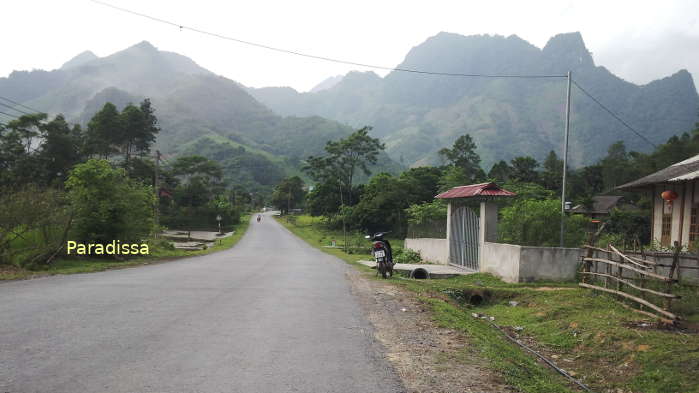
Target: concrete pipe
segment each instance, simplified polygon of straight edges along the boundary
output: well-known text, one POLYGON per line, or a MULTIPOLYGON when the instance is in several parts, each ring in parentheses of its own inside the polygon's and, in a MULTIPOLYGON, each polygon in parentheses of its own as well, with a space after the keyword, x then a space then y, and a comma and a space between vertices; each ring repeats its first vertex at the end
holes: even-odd
POLYGON ((426 269, 422 268, 416 268, 411 271, 410 276, 411 278, 416 279, 428 279, 429 277, 429 273, 426 269))

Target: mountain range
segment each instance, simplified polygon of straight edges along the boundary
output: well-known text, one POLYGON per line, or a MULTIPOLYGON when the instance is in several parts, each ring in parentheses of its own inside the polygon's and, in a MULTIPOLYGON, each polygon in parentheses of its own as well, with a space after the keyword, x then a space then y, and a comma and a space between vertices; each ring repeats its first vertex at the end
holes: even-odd
MULTIPOLYGON (((398 171, 402 167, 439 163, 437 150, 451 145, 458 136, 468 133, 475 139, 486 170, 496 161, 526 154, 541 160, 550 149, 559 152, 562 143, 566 78, 495 78, 440 76, 394 71, 383 77, 371 72, 354 72, 326 79, 306 94, 287 87, 250 88, 209 71, 183 55, 159 50, 146 41, 101 59, 88 50, 76 56, 54 71, 16 71, 0 80, 0 95, 52 114, 62 113, 70 120, 84 124, 108 101, 120 107, 150 97, 162 127, 156 146, 167 154, 200 153, 223 161, 232 178, 270 187, 282 176, 299 172, 300 162, 310 154, 320 154, 326 142, 348 135, 354 129, 367 125, 374 126, 372 133, 386 142, 387 150, 376 170, 398 171)), ((697 117, 699 98, 690 74, 683 69, 671 76, 640 86, 622 80, 606 69, 595 64, 579 33, 560 34, 550 39, 544 48, 538 48, 516 36, 463 35, 440 33, 412 49, 398 68, 448 73, 538 75, 562 75, 571 70, 575 81, 656 144, 665 141, 668 137, 692 129, 697 117)), ((571 160, 573 165, 589 164, 602 156, 611 143, 623 139, 630 150, 648 151, 652 147, 619 124, 574 86, 571 125, 571 160)))
MULTIPOLYGON (((119 109, 130 103, 137 103, 147 97, 151 99, 161 126, 156 147, 167 154, 200 154, 218 159, 229 171, 230 179, 238 181, 243 178, 250 180, 249 186, 272 186, 278 183, 284 175, 299 174, 300 161, 310 155, 321 154, 326 142, 349 135, 353 131, 349 126, 316 116, 299 117, 278 115, 255 99, 237 82, 212 73, 185 56, 159 50, 145 41, 107 57, 99 58, 90 52, 83 52, 67 62, 59 69, 51 71, 15 71, 6 78, 0 78, 0 95, 52 114, 62 113, 70 121, 85 124, 107 102, 113 102, 119 109), (228 153, 221 156, 222 149, 228 153)), ((400 168, 384 154, 379 164, 380 169, 396 172, 400 168)))
MULTIPOLYGON (((461 134, 469 133, 476 142, 486 170, 496 161, 529 154, 540 160, 552 149, 560 154, 563 139, 566 78, 499 78, 440 76, 394 71, 382 78, 373 72, 351 72, 333 86, 316 92, 300 93, 288 87, 253 89, 248 90, 256 99, 281 115, 316 115, 342 122, 355 127, 366 124, 374 125, 374 133, 383 139, 391 156, 407 165, 424 165, 438 162, 438 150, 453 143, 461 134)), ((508 37, 483 35, 465 36, 449 33, 439 33, 412 49, 396 68, 446 73, 512 75, 564 75, 571 70, 574 81, 652 142, 658 144, 679 133, 691 130, 698 119, 699 99, 691 75, 685 70, 641 86, 623 80, 601 66, 596 66, 579 32, 556 35, 541 49, 514 35, 508 37)), ((653 147, 615 120, 574 85, 572 91, 570 157, 573 166, 592 163, 606 153, 607 146, 622 139, 630 150, 649 151, 653 147)))

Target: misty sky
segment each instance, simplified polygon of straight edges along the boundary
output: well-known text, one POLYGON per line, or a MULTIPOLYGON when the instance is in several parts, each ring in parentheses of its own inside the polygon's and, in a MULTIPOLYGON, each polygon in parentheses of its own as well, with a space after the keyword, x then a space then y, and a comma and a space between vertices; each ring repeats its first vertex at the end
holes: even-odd
MULTIPOLYGON (((463 34, 515 34, 541 48, 551 36, 561 32, 580 31, 597 65, 603 65, 622 78, 640 84, 664 77, 685 67, 699 82, 699 2, 690 0, 682 1, 495 1, 489 0, 355 1, 249 1, 103 0, 115 5, 212 32, 278 47, 363 63, 390 66, 398 65, 410 49, 441 31, 463 34)), ((89 49, 99 56, 105 56, 145 40, 159 48, 188 56, 207 69, 250 86, 290 86, 304 92, 325 78, 359 68, 285 55, 197 34, 117 11, 86 0, 24 0, 20 1, 2 1, 0 31, 3 42, 0 58, 0 76, 6 76, 13 70, 54 69, 78 53, 89 49)))

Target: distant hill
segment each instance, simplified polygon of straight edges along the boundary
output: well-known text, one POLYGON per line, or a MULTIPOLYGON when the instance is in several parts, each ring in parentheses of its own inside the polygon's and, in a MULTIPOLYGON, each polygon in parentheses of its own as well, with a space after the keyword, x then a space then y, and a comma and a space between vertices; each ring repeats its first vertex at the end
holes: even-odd
POLYGON ((343 78, 343 76, 341 75, 331 77, 327 78, 311 89, 310 92, 314 93, 331 88, 338 84, 343 78))
MULTIPOLYGON (((413 165, 437 163, 437 150, 450 145, 458 136, 468 132, 475 138, 486 171, 496 160, 507 160, 519 155, 532 155, 541 161, 549 150, 561 151, 564 117, 565 79, 499 79, 434 76, 392 71, 384 79, 371 72, 350 72, 333 87, 309 93, 299 93, 290 88, 247 89, 253 96, 279 114, 303 116, 317 115, 355 126, 369 124, 374 126, 374 133, 385 141, 392 158, 413 165)), ((541 50, 515 35, 507 37, 483 35, 465 36, 448 33, 440 33, 412 49, 397 67, 439 72, 479 74, 564 75, 569 69, 578 83, 655 143, 665 142, 670 136, 692 129, 697 117, 699 98, 690 74, 683 70, 663 79, 641 86, 624 81, 601 66, 596 66, 579 33, 560 34, 554 37, 541 50)), ((571 163, 577 166, 593 162, 605 154, 607 146, 618 140, 624 140, 629 149, 648 152, 652 147, 631 133, 574 88, 573 95, 570 152, 571 163)))
MULTIPOLYGON (((277 181, 280 175, 299 172, 300 160, 312 154, 321 154, 327 141, 344 137, 353 131, 349 126, 319 117, 280 116, 256 100, 237 82, 214 74, 198 65, 189 58, 175 53, 161 51, 145 41, 124 50, 100 59, 90 52, 84 52, 67 62, 59 70, 49 71, 13 72, 8 78, 0 78, 0 95, 20 101, 24 104, 52 114, 62 113, 71 121, 85 124, 107 102, 112 102, 120 109, 129 103, 137 103, 146 98, 151 98, 162 129, 157 140, 157 147, 165 153, 196 153, 198 147, 211 156, 225 151, 240 157, 236 162, 243 163, 243 172, 268 171, 271 176, 237 174, 230 179, 246 178, 252 182, 258 180, 277 181), (212 146, 224 142, 223 147, 212 146), (270 155, 281 159, 270 160, 270 155)), ((386 157, 382 168, 396 171, 399 167, 386 157)), ((268 187, 276 183, 259 183, 268 187)))

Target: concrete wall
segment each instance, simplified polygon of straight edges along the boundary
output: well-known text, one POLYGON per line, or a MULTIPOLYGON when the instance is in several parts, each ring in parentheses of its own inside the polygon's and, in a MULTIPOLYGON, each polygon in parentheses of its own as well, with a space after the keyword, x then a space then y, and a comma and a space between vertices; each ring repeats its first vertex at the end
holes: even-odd
POLYGON ((408 238, 405 241, 404 247, 420 253, 423 260, 446 265, 448 262, 448 253, 449 251, 447 239, 425 238, 412 239, 408 238))
POLYGON ((540 280, 571 280, 575 278, 575 274, 580 264, 580 249, 574 248, 540 247, 534 247, 488 242, 484 242, 481 249, 480 271, 490 273, 499 277, 508 282, 526 282, 540 280))
POLYGON ((519 282, 519 270, 521 251, 521 246, 499 243, 485 242, 481 245, 480 272, 490 273, 501 278, 507 282, 519 282))
POLYGON ((573 280, 581 262, 580 256, 582 252, 577 248, 537 247, 522 246, 521 250, 519 268, 519 282, 526 282, 540 280, 573 280))

